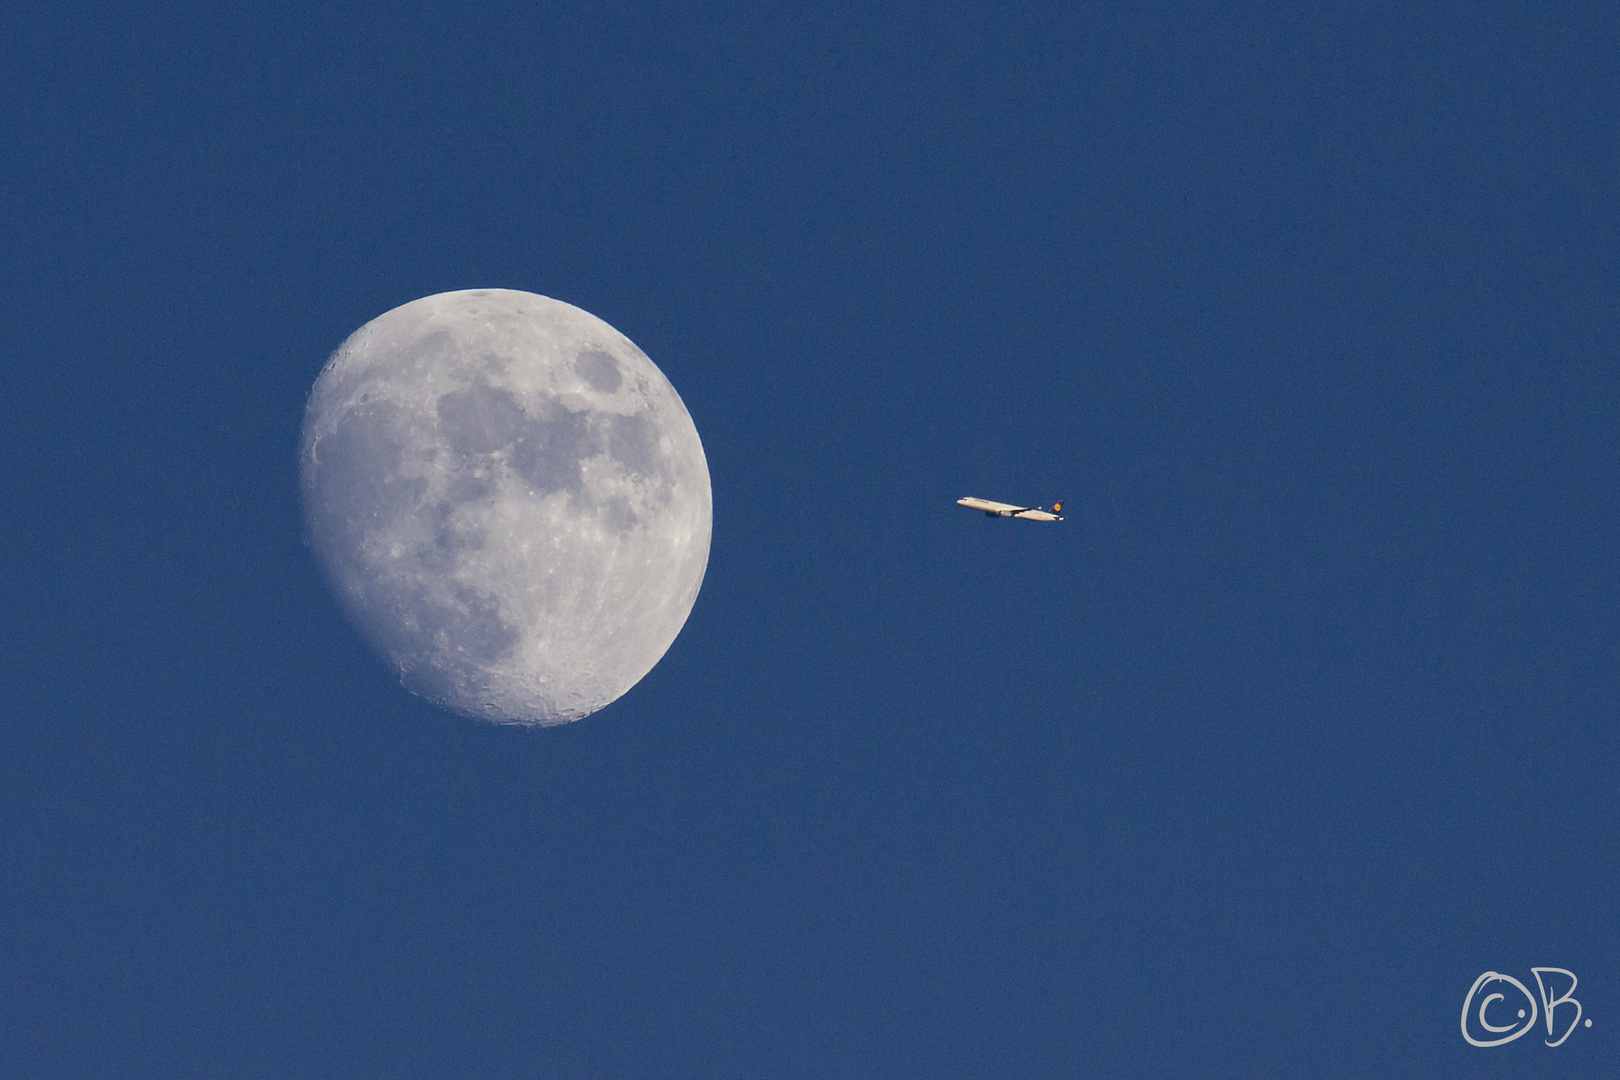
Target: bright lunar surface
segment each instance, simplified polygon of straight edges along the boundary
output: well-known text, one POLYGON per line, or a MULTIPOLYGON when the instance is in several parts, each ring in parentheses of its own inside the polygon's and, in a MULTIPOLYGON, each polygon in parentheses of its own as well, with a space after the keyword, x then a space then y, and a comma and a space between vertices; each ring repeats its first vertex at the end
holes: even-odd
POLYGON ((694 423, 669 381, 633 343, 600 319, 563 302, 519 291, 473 290, 432 295, 391 310, 358 330, 335 353, 314 385, 303 426, 301 475, 308 534, 334 591, 363 635, 399 672, 405 687, 459 712, 502 722, 553 724, 578 719, 617 699, 653 668, 677 636, 696 599, 706 569, 713 518, 706 459, 694 423))

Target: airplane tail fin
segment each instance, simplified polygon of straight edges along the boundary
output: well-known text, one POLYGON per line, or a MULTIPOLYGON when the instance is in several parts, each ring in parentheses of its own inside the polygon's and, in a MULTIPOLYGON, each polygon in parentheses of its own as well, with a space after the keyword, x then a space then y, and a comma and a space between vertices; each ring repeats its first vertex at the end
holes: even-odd
POLYGON ((1057 513, 1061 513, 1063 505, 1064 504, 1060 501, 1053 503, 1052 512, 1057 513))

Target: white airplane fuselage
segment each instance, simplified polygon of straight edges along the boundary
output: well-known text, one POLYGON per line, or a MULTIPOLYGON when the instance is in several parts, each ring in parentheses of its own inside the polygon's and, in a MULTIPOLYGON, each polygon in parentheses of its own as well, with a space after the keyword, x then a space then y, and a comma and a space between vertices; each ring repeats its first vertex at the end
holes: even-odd
POLYGON ((1039 507, 1028 507, 1002 503, 971 497, 965 497, 956 501, 958 505, 983 512, 986 516, 1002 518, 1016 518, 1035 521, 1052 522, 1064 520, 1057 512, 1061 510, 1062 502, 1055 503, 1051 512, 1039 507))

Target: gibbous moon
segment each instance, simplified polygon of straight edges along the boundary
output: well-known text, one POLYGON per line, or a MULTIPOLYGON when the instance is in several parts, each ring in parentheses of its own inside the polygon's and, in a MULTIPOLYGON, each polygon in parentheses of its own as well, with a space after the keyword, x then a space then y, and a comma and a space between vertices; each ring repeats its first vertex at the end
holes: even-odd
POLYGON ((359 329, 334 354, 313 386, 302 431, 301 481, 308 536, 334 592, 363 636, 399 673, 406 688, 460 713, 500 722, 549 725, 576 720, 616 700, 652 669, 675 639, 695 602, 706 569, 712 526, 711 484, 698 432, 675 389, 645 354, 607 323, 569 304, 518 290, 472 290, 431 295, 389 311, 359 329))

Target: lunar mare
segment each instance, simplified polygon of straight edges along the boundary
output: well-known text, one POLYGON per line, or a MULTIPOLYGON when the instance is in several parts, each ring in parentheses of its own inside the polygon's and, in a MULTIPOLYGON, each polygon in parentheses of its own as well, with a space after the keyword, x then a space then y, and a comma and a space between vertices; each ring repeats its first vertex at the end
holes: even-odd
POLYGON ((389 311, 358 330, 334 354, 312 388, 302 432, 301 481, 308 536, 334 592, 363 636, 399 673, 405 687, 460 713, 502 722, 553 724, 578 719, 617 699, 653 668, 677 636, 694 604, 707 566, 713 500, 702 444, 686 408, 663 373, 630 341, 597 317, 558 300, 511 290, 472 290, 429 296, 389 311))

